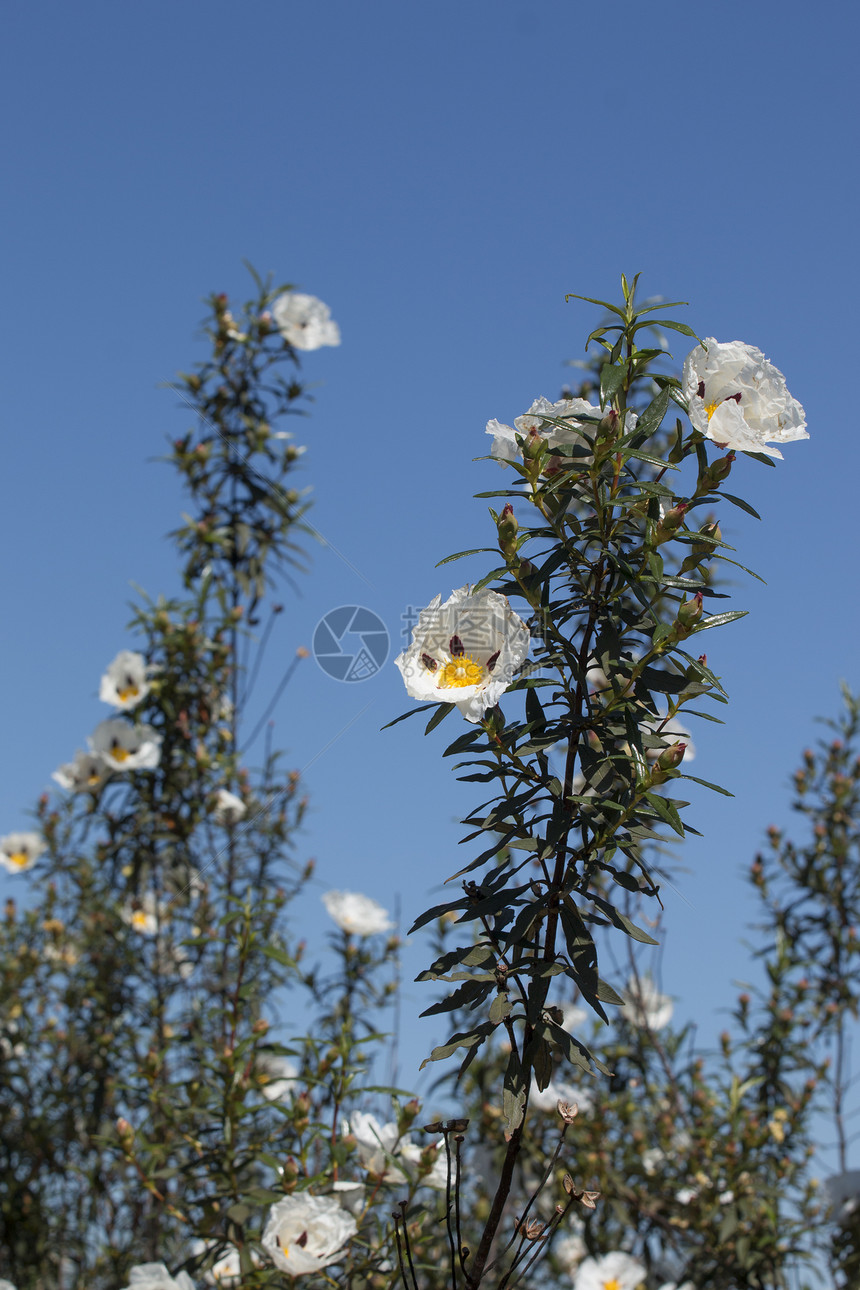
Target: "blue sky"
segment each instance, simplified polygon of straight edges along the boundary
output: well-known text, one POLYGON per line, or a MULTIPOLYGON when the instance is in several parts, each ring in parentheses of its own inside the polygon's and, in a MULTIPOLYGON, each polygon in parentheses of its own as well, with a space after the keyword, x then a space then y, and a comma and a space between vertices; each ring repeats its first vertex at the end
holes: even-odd
MULTIPOLYGON (((0 832, 27 826, 27 807, 102 716, 97 678, 118 649, 135 644, 125 632, 132 580, 154 594, 175 588, 174 558, 165 537, 182 505, 169 469, 150 462, 190 421, 163 383, 199 356, 200 298, 215 289, 243 298, 249 285, 242 258, 327 300, 343 332, 343 347, 308 355, 303 373, 318 386, 312 418, 298 429, 316 528, 347 560, 318 545, 299 597, 289 594, 267 680, 270 686, 328 608, 361 603, 382 616, 399 651, 402 612, 481 573, 479 565, 433 569, 437 559, 492 538, 484 505, 471 494, 499 483, 482 431, 490 416, 509 422, 539 394, 556 396, 596 317, 566 291, 617 298, 620 274, 641 271, 644 291, 691 302, 684 318, 700 333, 759 344, 806 407, 811 440, 789 446, 775 471, 742 460, 732 482, 762 513, 763 524, 720 515, 726 537, 767 581, 730 588, 750 617, 708 640, 708 657, 732 696, 727 725, 697 730, 697 772, 734 790, 734 801, 697 795, 692 819, 706 836, 686 847, 682 898, 668 892, 663 982, 703 1024, 745 969, 740 939, 751 912, 740 875, 770 823, 790 823, 788 779, 803 747, 817 736, 813 716, 837 712, 840 677, 858 687, 855 484, 858 473, 855 396, 857 145, 853 93, 859 17, 848 4, 584 5, 557 2, 311 3, 36 3, 4 9, 2 103, 7 124, 3 333, 5 446, 2 700, 6 751, 0 832)), ((416 722, 378 731, 409 704, 393 666, 363 684, 337 684, 308 659, 278 709, 275 739, 305 776, 312 803, 301 852, 317 857, 321 878, 302 917, 314 934, 327 928, 316 896, 327 886, 359 887, 390 906, 399 891, 406 922, 437 896, 437 883, 460 866, 457 820, 474 799, 440 758, 444 730, 424 741, 416 722)), ((407 1071, 437 1035, 423 1030, 406 1061, 407 1071)), ((420 946, 406 959, 412 976, 426 959, 420 946)))

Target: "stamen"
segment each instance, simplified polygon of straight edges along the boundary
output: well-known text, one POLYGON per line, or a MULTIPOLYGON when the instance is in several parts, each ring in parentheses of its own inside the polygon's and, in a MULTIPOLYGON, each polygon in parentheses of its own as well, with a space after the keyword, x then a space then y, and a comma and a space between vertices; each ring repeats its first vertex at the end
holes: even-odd
POLYGON ((11 863, 21 868, 25 867, 28 863, 30 858, 26 851, 20 851, 9 854, 8 857, 11 863))
POLYGON ((136 697, 140 692, 138 685, 134 681, 132 677, 127 677, 125 687, 118 687, 117 692, 118 697, 122 702, 126 702, 129 698, 136 697))
POLYGON ((113 739, 111 745, 110 753, 113 758, 121 764, 130 756, 130 752, 126 749, 122 747, 117 739, 113 739))
POLYGON ((441 669, 437 683, 440 688, 455 687, 459 688, 479 685, 484 679, 485 669, 479 661, 465 654, 456 656, 441 669))

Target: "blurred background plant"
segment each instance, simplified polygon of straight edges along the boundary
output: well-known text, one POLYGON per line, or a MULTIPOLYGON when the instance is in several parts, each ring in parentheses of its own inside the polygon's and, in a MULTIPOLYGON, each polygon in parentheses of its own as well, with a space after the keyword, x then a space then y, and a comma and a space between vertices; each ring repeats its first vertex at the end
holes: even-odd
MULTIPOLYGON (((138 603, 133 644, 108 665, 99 693, 117 712, 55 776, 63 792, 38 802, 35 831, 0 838, 0 863, 29 884, 26 899, 8 902, 0 933, 0 1274, 20 1290, 168 1286, 198 1283, 385 1287, 574 1286, 576 1290, 856 1286, 859 1220, 849 1155, 851 1021, 856 1020, 858 703, 849 695, 837 739, 806 755, 796 778, 797 809, 809 817, 813 841, 798 847, 773 830, 749 874, 763 907, 758 955, 764 983, 743 988, 729 1029, 709 1046, 688 1026, 676 1030, 648 948, 663 937, 658 887, 677 876, 665 842, 688 829, 673 781, 690 775, 690 703, 726 697, 705 657, 686 653, 686 639, 735 615, 702 613, 719 591, 719 562, 731 559, 716 522, 725 494, 732 455, 708 461, 704 434, 664 420, 684 390, 667 363, 662 328, 625 281, 625 303, 591 335, 603 348, 578 389, 534 404, 513 428, 493 424, 493 451, 520 479, 492 520, 504 563, 485 582, 526 605, 535 663, 504 678, 525 713, 508 721, 494 701, 446 751, 467 756, 466 777, 503 788, 466 821, 484 848, 455 897, 416 920, 431 929, 433 963, 422 979, 457 983, 427 1008, 451 1022, 452 1038, 432 1055, 467 1059, 436 1082, 427 1109, 395 1083, 399 944, 389 912, 357 892, 328 892, 325 904, 336 926, 325 968, 313 964, 290 921, 290 905, 312 873, 295 855, 305 804, 300 780, 267 741, 258 768, 245 762, 265 719, 246 730, 261 660, 283 606, 270 600, 274 584, 301 569, 305 496, 290 484, 301 449, 281 424, 305 406, 298 353, 339 339, 322 302, 255 278, 256 296, 234 314, 223 294, 208 299, 209 358, 176 386, 196 423, 167 456, 184 481, 191 505, 175 537, 187 595, 138 603), (837 1163, 830 1208, 814 1178, 823 1107, 833 1116, 837 1163)), ((431 713, 428 732, 455 709, 446 700, 431 713)), ((446 675, 464 652, 451 645, 446 675)))

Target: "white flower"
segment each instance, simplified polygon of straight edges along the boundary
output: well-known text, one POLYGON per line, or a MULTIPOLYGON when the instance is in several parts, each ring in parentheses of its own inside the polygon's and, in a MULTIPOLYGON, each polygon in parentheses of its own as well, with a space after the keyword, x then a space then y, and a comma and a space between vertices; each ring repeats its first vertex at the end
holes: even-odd
POLYGON ((52 774, 52 778, 63 788, 74 792, 93 791, 103 783, 109 770, 101 756, 77 750, 71 762, 62 765, 52 774))
POLYGON ((586 1258, 581 1264, 576 1274, 574 1282, 574 1290, 635 1290, 645 1282, 646 1270, 640 1262, 626 1253, 614 1251, 603 1256, 586 1258))
POLYGON ((362 1212, 365 1206, 366 1185, 362 1182, 347 1180, 335 1180, 332 1185, 332 1190, 339 1198, 339 1203, 356 1216, 362 1212))
POLYGON ((678 1190, 675 1197, 676 1201, 680 1204, 686 1206, 698 1197, 699 1193, 698 1188, 688 1186, 678 1190))
POLYGON ((392 929, 394 925, 383 906, 363 894, 348 891, 332 890, 325 893, 321 898, 326 910, 336 925, 346 932, 361 936, 370 936, 392 929))
POLYGON ((222 787, 217 793, 215 806, 213 812, 214 817, 217 823, 223 825, 232 825, 237 823, 247 814, 247 806, 239 796, 222 787))
POLYGON ((194 1283, 185 1271, 181 1271, 173 1278, 163 1263, 149 1263, 141 1265, 137 1265, 130 1270, 129 1279, 130 1284, 124 1290, 194 1290, 194 1283))
POLYGON ((0 1290, 16 1290, 16 1287, 9 1281, 4 1279, 0 1279, 0 1290))
POLYGON ((322 346, 336 346, 340 344, 340 334, 338 326, 331 318, 328 306, 314 296, 295 292, 288 292, 274 300, 271 311, 275 322, 285 340, 296 349, 307 351, 314 350, 322 346))
POLYGON ((581 1222, 576 1224, 574 1230, 557 1239, 552 1246, 552 1251, 561 1264, 568 1275, 572 1276, 581 1262, 587 1254, 587 1249, 583 1237, 583 1226, 581 1222))
POLYGON ((675 1283, 665 1283, 659 1290, 696 1290, 692 1281, 688 1281, 679 1286, 675 1283))
POLYGON ((672 1018, 674 1007, 671 997, 661 993, 649 975, 645 975, 638 978, 632 977, 628 980, 627 989, 622 993, 625 1001, 625 1016, 632 1024, 656 1031, 666 1026, 672 1018))
POLYGON ((263 1094, 270 1102, 280 1101, 291 1095, 296 1087, 299 1071, 296 1063, 286 1056, 264 1052, 259 1054, 255 1063, 258 1081, 262 1087, 263 1094))
POLYGON ((563 1080, 551 1079, 544 1090, 539 1089, 533 1081, 529 1095, 529 1105, 532 1109, 547 1113, 556 1113, 559 1101, 576 1106, 580 1114, 586 1113, 592 1110, 594 1104, 592 1092, 587 1089, 577 1088, 563 1080))
POLYGON ((356 1138, 360 1162, 369 1172, 388 1182, 401 1183, 405 1181, 405 1175, 392 1164, 392 1157, 400 1154, 408 1139, 403 1139, 396 1123, 392 1122, 382 1125, 374 1114, 356 1111, 344 1128, 356 1138))
POLYGON ((423 1147, 410 1141, 402 1142, 397 1154, 415 1170, 415 1179, 421 1186, 428 1186, 436 1190, 446 1190, 448 1183, 448 1161, 443 1138, 434 1144, 429 1144, 436 1152, 429 1169, 423 1176, 418 1176, 424 1151, 428 1149, 427 1144, 423 1147))
POLYGON ((160 762, 162 736, 149 725, 134 726, 121 718, 111 718, 99 724, 88 741, 94 754, 101 756, 110 768, 120 771, 144 769, 154 769, 160 762))
POLYGON ((99 696, 101 700, 123 710, 129 709, 140 703, 150 690, 150 677, 153 669, 146 664, 142 654, 124 649, 118 653, 101 678, 99 696))
POLYGON ((579 398, 565 399, 553 403, 541 396, 534 401, 526 414, 516 418, 512 427, 493 419, 487 422, 486 433, 494 436, 490 455, 499 460, 504 465, 523 454, 517 443, 517 434, 521 438, 534 434, 544 439, 550 449, 560 448, 569 449, 578 444, 586 445, 581 432, 584 428, 592 437, 603 414, 600 409, 579 398), (566 421, 566 425, 562 427, 547 421, 547 417, 566 421), (581 417, 595 418, 590 422, 582 422, 581 417))
POLYGON ((271 1207, 262 1239, 263 1246, 276 1266, 294 1276, 317 1271, 341 1258, 344 1247, 358 1231, 355 1219, 330 1196, 314 1196, 307 1193, 298 1193, 286 1197, 271 1207))
POLYGON ((682 376, 682 390, 688 406, 688 414, 694 427, 722 447, 782 457, 780 450, 766 446, 771 441, 783 443, 808 437, 803 407, 788 392, 783 374, 767 360, 761 350, 738 341, 719 343, 707 337, 703 345, 697 346, 685 359, 682 376))
POLYGON ((157 934, 160 925, 166 920, 166 908, 163 902, 158 901, 153 893, 147 892, 141 897, 123 906, 120 911, 120 918, 136 931, 147 936, 153 936, 157 934))
MULTIPOLYGON (((241 1274, 240 1252, 235 1246, 212 1240, 204 1240, 197 1238, 191 1244, 191 1251, 194 1257, 202 1257, 212 1250, 220 1248, 222 1252, 211 1266, 201 1271, 204 1281, 208 1284, 227 1288, 241 1284, 241 1274)), ((252 1252, 252 1261, 259 1267, 260 1259, 252 1252)))
POLYGON ((46 849, 46 844, 38 833, 29 831, 11 833, 0 838, 0 865, 10 873, 19 873, 30 869, 46 849))
POLYGON ((468 721, 478 723, 487 709, 493 707, 514 679, 515 673, 525 659, 529 648, 529 629, 501 594, 486 589, 476 593, 467 585, 453 592, 443 605, 439 594, 420 614, 411 645, 395 660, 410 696, 421 701, 453 702, 468 721))
POLYGON ((640 1157, 644 1172, 649 1176, 653 1176, 657 1173, 659 1166, 665 1162, 666 1158, 665 1152, 660 1147, 653 1147, 643 1151, 640 1157))

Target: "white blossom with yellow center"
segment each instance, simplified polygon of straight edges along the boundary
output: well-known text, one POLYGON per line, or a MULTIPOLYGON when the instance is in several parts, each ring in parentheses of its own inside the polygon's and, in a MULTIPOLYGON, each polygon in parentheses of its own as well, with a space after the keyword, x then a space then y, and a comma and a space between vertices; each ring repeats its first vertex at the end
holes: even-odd
POLYGON ((722 343, 707 337, 702 345, 697 346, 685 359, 681 384, 691 423, 696 429, 722 447, 740 451, 756 452, 782 459, 782 452, 767 445, 808 438, 803 406, 788 393, 784 374, 766 359, 761 349, 738 341, 722 343))
POLYGON ((46 849, 46 845, 40 834, 30 831, 12 832, 0 838, 0 865, 11 873, 21 873, 31 868, 46 849))
POLYGON ((270 308, 273 318, 282 336, 293 348, 305 351, 311 351, 323 346, 339 346, 341 337, 338 325, 330 318, 330 308, 314 296, 296 292, 287 292, 276 299, 270 308))
POLYGON ((120 718, 111 718, 100 723, 88 741, 93 754, 102 758, 109 768, 117 771, 150 770, 158 766, 160 760, 162 736, 149 725, 134 725, 120 718))
POLYGON ((100 699, 122 710, 128 710, 138 705, 150 691, 153 668, 147 665, 142 654, 122 649, 108 666, 101 679, 99 694, 100 699))
POLYGON ((155 936, 166 917, 166 907, 164 902, 159 902, 153 893, 147 892, 141 897, 129 902, 120 909, 120 915, 124 922, 135 931, 146 936, 155 936))
POLYGON ((95 792, 101 785, 110 771, 102 757, 94 754, 77 750, 71 762, 63 764, 52 774, 52 778, 63 788, 73 792, 95 792))
POLYGON ((285 1197, 271 1207, 262 1238, 262 1246, 275 1266, 294 1277, 317 1271, 343 1258, 345 1245, 357 1234, 356 1220, 332 1196, 314 1196, 305 1191, 285 1197))
POLYGON ((619 1251, 614 1251, 602 1256, 585 1258, 576 1271, 573 1283, 574 1290, 638 1290, 645 1285, 646 1269, 638 1260, 627 1254, 619 1251))
POLYGON ((420 614, 411 645, 395 660, 410 696, 421 701, 454 703, 468 721, 477 724, 510 685, 528 653, 530 637, 527 626, 512 609, 504 595, 485 589, 476 593, 467 585, 453 592, 443 605, 439 594, 420 614))

